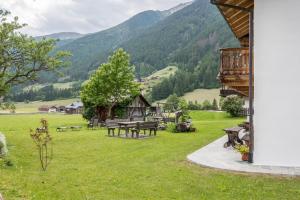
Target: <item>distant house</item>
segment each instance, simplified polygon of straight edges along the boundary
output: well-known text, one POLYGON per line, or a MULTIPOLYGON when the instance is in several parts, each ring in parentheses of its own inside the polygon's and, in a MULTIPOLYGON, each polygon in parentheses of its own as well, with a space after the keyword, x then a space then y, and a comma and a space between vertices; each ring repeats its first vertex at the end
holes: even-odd
POLYGON ((66 109, 66 106, 58 106, 57 111, 57 112, 64 113, 66 109))
POLYGON ((74 102, 71 104, 66 106, 65 108, 65 112, 68 114, 81 114, 83 110, 83 103, 78 101, 79 102, 74 102))
POLYGON ((51 107, 47 105, 43 105, 41 106, 37 109, 41 112, 48 112, 50 108, 51 107))
POLYGON ((53 113, 58 111, 58 107, 56 106, 51 106, 48 111, 49 113, 53 113))

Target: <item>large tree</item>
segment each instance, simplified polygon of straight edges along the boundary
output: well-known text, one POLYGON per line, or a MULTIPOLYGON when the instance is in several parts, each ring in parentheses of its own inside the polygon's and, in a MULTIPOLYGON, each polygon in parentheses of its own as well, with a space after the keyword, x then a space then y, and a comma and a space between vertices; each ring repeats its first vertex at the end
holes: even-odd
POLYGON ((140 91, 139 90, 139 86, 134 80, 134 67, 130 65, 130 56, 123 49, 119 49, 115 51, 111 57, 109 57, 108 62, 101 65, 98 69, 83 86, 81 92, 81 98, 83 102, 86 110, 90 108, 95 109, 101 107, 108 107, 108 116, 111 117, 111 111, 112 107, 124 101, 130 97, 137 95, 140 91))
POLYGON ((61 51, 54 53, 56 54, 51 53, 55 46, 56 41, 51 39, 43 39, 38 41, 33 38, 21 33, 18 31, 26 26, 26 24, 20 24, 17 16, 12 20, 8 20, 10 13, 7 11, 0 9, 0 99, 8 93, 10 88, 14 85, 24 83, 30 80, 37 80, 39 72, 44 71, 54 71, 60 67, 67 65, 65 58, 71 55, 70 53, 61 51))

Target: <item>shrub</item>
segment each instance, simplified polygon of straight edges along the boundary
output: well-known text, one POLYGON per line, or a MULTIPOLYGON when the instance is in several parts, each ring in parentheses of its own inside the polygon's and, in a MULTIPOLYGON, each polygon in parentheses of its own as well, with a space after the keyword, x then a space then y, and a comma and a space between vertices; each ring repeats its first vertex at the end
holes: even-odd
POLYGON ((169 123, 167 127, 167 131, 169 132, 176 133, 177 132, 176 125, 175 123, 169 123))
POLYGON ((92 106, 87 106, 86 108, 85 106, 82 114, 84 119, 89 120, 91 120, 96 114, 96 108, 92 106))
POLYGON ((180 99, 176 94, 172 94, 174 95, 171 95, 167 98, 166 103, 164 106, 164 110, 173 111, 178 110, 180 101, 180 99))
POLYGON ((229 95, 231 96, 227 96, 222 102, 222 110, 227 112, 228 113, 233 117, 237 117, 241 116, 241 114, 243 110, 243 106, 244 102, 242 98, 238 96, 234 95, 229 95))
POLYGON ((40 163, 43 170, 46 171, 46 170, 52 159, 53 151, 52 153, 51 143, 52 139, 48 130, 48 121, 42 118, 40 122, 42 126, 34 131, 32 130, 30 130, 30 135, 37 147, 39 156, 40 163))
POLYGON ((198 103, 196 100, 194 104, 192 101, 189 101, 188 105, 188 109, 191 110, 201 110, 202 108, 201 104, 198 104, 198 103))

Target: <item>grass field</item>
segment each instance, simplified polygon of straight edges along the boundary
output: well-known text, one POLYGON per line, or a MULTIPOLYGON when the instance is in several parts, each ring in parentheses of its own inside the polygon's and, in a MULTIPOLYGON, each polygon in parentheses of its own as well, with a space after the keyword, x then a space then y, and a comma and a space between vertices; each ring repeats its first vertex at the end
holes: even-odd
MULTIPOLYGON (((38 108, 43 105, 51 105, 49 106, 56 105, 63 105, 65 106, 72 103, 73 102, 80 100, 78 99, 67 99, 65 100, 46 101, 38 101, 26 103, 21 102, 15 103, 16 109, 16 113, 29 113, 38 112, 38 108)), ((6 113, 9 111, 6 111, 0 110, 0 113, 6 113)))
POLYGON ((90 130, 84 129, 79 132, 55 133, 56 126, 84 125, 87 123, 78 115, 34 115, 0 116, 0 130, 7 135, 9 154, 9 159, 14 163, 13 167, 0 166, 0 191, 7 200, 56 200, 60 199, 67 200, 87 199, 92 200, 159 200, 176 199, 180 200, 243 199, 263 200, 284 199, 295 200, 300 198, 300 178, 275 177, 263 175, 254 175, 225 172, 201 167, 190 163, 186 161, 186 155, 222 136, 221 128, 230 127, 240 122, 244 119, 231 119, 225 113, 203 112, 191 112, 198 132, 194 134, 174 134, 166 132, 159 132, 156 138, 141 140, 130 140, 106 137, 106 129, 96 130, 90 130), (49 122, 54 144, 54 158, 46 173, 40 170, 37 152, 34 145, 29 136, 28 130, 38 126, 39 118, 47 118, 49 122))
POLYGON ((203 101, 208 100, 211 102, 215 99, 219 102, 220 98, 220 89, 197 89, 192 92, 187 93, 182 97, 188 101, 192 101, 193 102, 198 101, 199 103, 203 103, 203 101))
MULTIPOLYGON (((209 100, 211 103, 215 98, 219 103, 220 99, 220 89, 197 89, 192 92, 187 93, 181 98, 183 98, 187 101, 191 101, 193 102, 197 101, 198 103, 202 103, 206 100, 209 100)), ((166 100, 165 98, 164 100, 160 100, 154 103, 154 104, 158 102, 165 102, 166 100)))

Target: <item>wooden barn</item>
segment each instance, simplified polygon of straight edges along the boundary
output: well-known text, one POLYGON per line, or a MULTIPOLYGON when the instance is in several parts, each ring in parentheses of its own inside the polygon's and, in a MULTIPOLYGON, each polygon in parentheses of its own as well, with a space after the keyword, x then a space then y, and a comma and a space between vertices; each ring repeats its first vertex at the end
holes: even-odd
MULTIPOLYGON (((151 107, 151 104, 147 101, 143 95, 139 95, 137 96, 130 99, 130 100, 123 103, 117 105, 113 107, 111 111, 112 113, 113 118, 129 118, 132 120, 139 118, 140 119, 144 118, 146 115, 147 109, 151 107)), ((108 117, 108 107, 100 106, 96 109, 97 117, 100 121, 105 121, 108 117)))
POLYGON ((139 95, 134 98, 133 99, 125 108, 126 108, 126 112, 127 118, 141 118, 145 117, 147 109, 147 108, 151 107, 151 104, 145 99, 143 95, 139 95))

